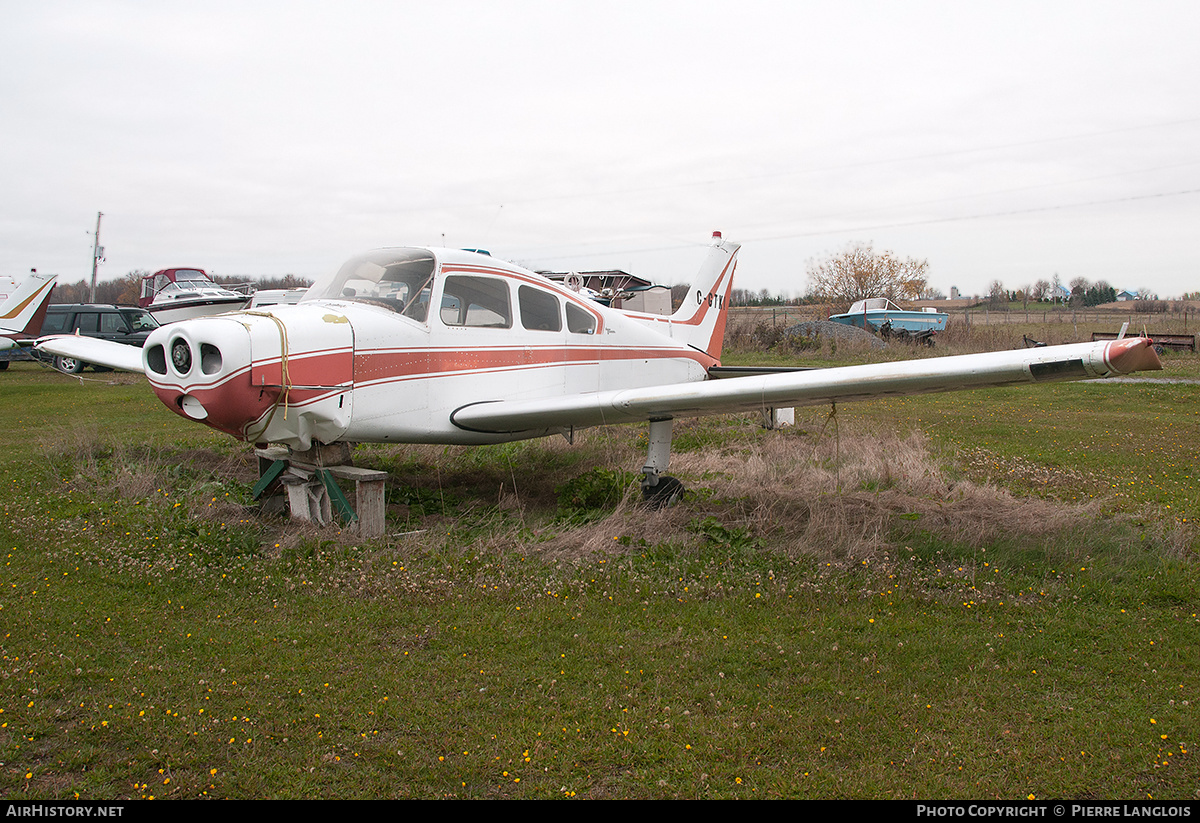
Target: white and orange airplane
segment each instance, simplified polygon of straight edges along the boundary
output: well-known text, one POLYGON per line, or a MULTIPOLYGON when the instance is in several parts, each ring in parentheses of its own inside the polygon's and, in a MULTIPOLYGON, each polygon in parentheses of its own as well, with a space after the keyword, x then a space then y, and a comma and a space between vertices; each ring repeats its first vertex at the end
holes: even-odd
POLYGON ((51 337, 39 342, 38 349, 112 367, 143 371, 162 402, 172 411, 249 442, 283 444, 297 451, 335 442, 486 444, 560 434, 570 439, 576 429, 614 423, 649 422, 650 437, 642 490, 649 500, 679 492, 679 483, 663 475, 669 464, 672 418, 982 387, 1106 377, 1162 367, 1149 339, 1140 338, 816 370, 727 370, 719 366, 739 246, 715 235, 695 284, 683 306, 667 317, 609 309, 536 273, 476 252, 436 248, 391 248, 362 253, 314 284, 300 303, 182 321, 155 330, 141 350, 87 338, 51 337))
MULTIPOLYGON (((0 350, 32 345, 41 329, 57 275, 31 272, 0 305, 0 350)), ((4 361, 2 368, 8 364, 4 361)))

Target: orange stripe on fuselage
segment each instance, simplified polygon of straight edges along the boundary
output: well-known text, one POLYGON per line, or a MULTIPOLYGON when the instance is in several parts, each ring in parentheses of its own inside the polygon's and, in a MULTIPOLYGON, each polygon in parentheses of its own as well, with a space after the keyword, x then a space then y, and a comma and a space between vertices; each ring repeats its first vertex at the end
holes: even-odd
POLYGON ((718 362, 701 352, 682 348, 595 346, 554 346, 538 347, 514 346, 510 347, 456 349, 434 349, 426 348, 391 350, 357 351, 355 357, 355 384, 401 379, 406 380, 429 375, 446 376, 525 368, 546 368, 582 365, 624 360, 669 359, 692 360, 707 369, 718 362))

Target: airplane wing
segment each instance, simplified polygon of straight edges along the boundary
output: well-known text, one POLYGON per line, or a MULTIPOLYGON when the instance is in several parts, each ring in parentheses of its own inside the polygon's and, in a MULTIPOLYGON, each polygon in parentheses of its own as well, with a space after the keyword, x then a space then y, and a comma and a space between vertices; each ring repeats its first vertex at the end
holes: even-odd
POLYGON ((1129 338, 1121 340, 1038 348, 743 377, 521 401, 478 402, 460 407, 450 416, 455 425, 470 432, 505 433, 632 422, 703 414, 788 407, 977 388, 1097 378, 1163 368, 1148 338, 1129 338))
POLYGON ((42 351, 58 356, 76 359, 91 364, 120 370, 144 373, 141 347, 95 338, 78 335, 55 335, 39 339, 35 347, 38 351, 42 351))

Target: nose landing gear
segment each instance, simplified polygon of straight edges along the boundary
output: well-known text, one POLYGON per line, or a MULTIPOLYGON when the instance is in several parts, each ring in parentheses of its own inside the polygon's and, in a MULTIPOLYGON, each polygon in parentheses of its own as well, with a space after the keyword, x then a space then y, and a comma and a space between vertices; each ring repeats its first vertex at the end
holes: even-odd
POLYGON ((654 509, 660 509, 672 505, 683 497, 686 489, 678 479, 661 473, 669 466, 672 431, 672 419, 651 420, 649 427, 649 444, 646 462, 642 469, 643 478, 641 484, 644 505, 654 509))

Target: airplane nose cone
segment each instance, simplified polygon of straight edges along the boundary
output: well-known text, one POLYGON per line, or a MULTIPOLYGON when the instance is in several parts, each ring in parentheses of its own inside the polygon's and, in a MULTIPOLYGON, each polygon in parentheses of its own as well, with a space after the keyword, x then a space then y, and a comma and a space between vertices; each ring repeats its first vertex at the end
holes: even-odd
POLYGON ((250 442, 271 441, 306 450, 314 440, 331 443, 346 431, 352 414, 351 393, 353 386, 353 331, 347 319, 322 307, 287 306, 271 312, 245 312, 183 321, 160 328, 147 339, 143 354, 146 375, 161 401, 178 414, 250 442))
POLYGON ((146 373, 161 401, 177 413, 239 437, 243 435, 245 425, 262 413, 260 406, 272 402, 262 392, 252 392, 249 379, 251 360, 250 337, 246 328, 234 320, 213 317, 184 321, 162 327, 149 336, 143 350, 146 373))

